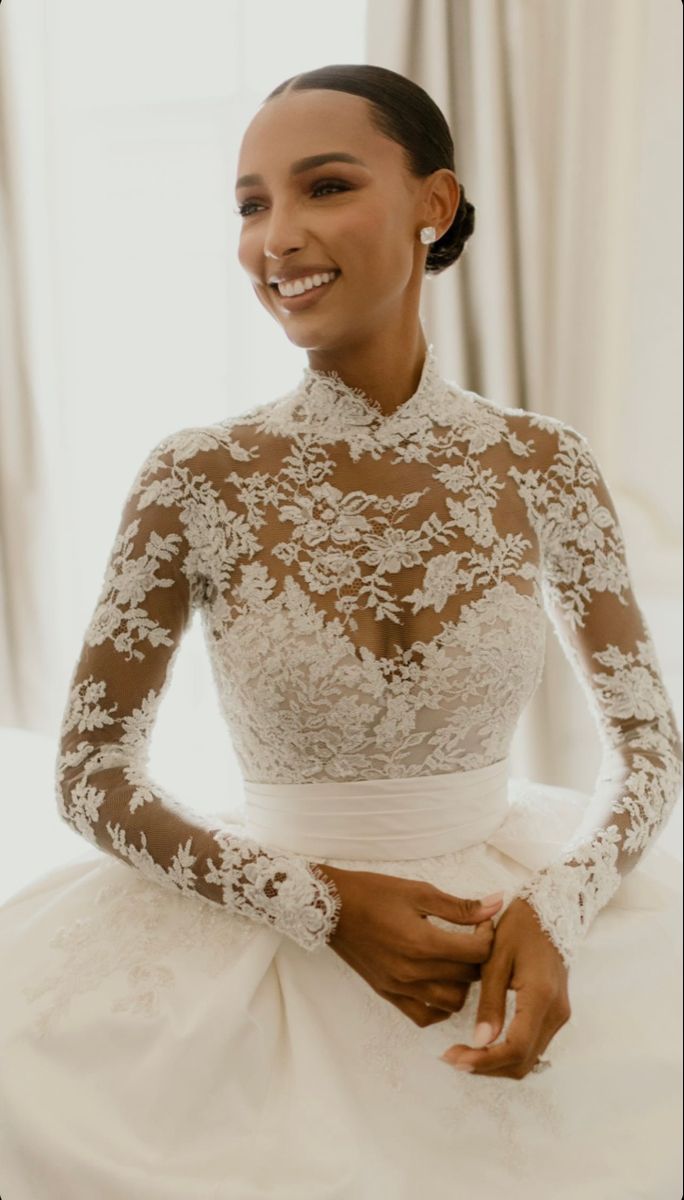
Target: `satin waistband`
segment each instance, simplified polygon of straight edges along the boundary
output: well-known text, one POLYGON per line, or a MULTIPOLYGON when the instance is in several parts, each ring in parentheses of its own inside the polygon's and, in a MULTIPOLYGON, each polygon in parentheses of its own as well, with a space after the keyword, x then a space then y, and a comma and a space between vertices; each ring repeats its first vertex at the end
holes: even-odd
POLYGON ((261 783, 243 780, 246 809, 245 832, 263 845, 321 858, 398 860, 433 856, 467 847, 486 840, 501 826, 509 811, 508 784, 510 757, 480 768, 459 772, 396 778, 286 784, 261 783))

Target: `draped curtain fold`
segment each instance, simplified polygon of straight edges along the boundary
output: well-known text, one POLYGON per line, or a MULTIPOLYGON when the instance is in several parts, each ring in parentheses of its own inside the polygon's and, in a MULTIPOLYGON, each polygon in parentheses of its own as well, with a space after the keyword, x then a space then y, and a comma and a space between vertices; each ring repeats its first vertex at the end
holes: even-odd
MULTIPOLYGON (((461 258, 444 275, 424 281, 422 317, 445 376, 498 402, 562 418, 587 436, 595 450, 621 516, 637 594, 651 623, 668 684, 675 689, 681 669, 679 630, 681 542, 679 495, 681 439, 679 326, 681 321, 680 146, 681 15, 667 5, 644 4, 638 0, 448 0, 368 0, 366 61, 401 72, 425 88, 442 109, 454 137, 456 173, 476 210, 476 229, 461 258)), ((556 637, 548 633, 544 676, 520 723, 512 754, 514 771, 552 783, 589 789, 600 761, 600 744, 584 698, 556 637)))
POLYGON ((48 178, 40 167, 47 162, 36 143, 44 138, 45 101, 39 49, 42 43, 39 10, 19 5, 3 12, 0 21, 0 725, 51 731, 59 673, 54 627, 61 599, 54 499, 56 489, 58 410, 55 401, 56 374, 52 354, 48 235, 48 178))

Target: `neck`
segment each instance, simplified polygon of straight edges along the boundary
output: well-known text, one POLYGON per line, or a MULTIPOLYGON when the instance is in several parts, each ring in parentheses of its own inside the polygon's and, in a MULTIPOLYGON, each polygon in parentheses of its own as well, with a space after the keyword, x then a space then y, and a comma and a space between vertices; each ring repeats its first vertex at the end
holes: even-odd
POLYGON ((374 336, 372 340, 336 349, 315 350, 309 353, 309 366, 314 370, 337 373, 347 386, 360 390, 380 407, 385 415, 389 415, 417 391, 427 352, 427 343, 422 329, 419 325, 410 341, 390 336, 374 336))

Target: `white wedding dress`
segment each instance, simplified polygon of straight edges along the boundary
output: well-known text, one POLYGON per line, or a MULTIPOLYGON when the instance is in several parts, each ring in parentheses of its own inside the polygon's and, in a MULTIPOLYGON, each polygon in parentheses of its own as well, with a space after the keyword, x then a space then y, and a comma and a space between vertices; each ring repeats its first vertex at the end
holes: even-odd
MULTIPOLYGON (((218 423, 176 431, 150 450, 131 487, 66 701, 56 765, 56 799, 63 819, 82 834, 93 854, 42 875, 0 907, 0 1194, 3 1200, 387 1200, 461 1196, 479 1200, 673 1200, 680 1195, 681 939, 679 864, 656 843, 681 789, 681 741, 647 626, 631 587, 618 516, 586 437, 559 419, 501 406, 441 378, 430 346, 416 392, 390 415, 332 374, 305 368, 298 386, 276 399, 218 423), (341 901, 320 863, 426 881, 459 897, 523 896, 567 964, 572 1015, 543 1053, 552 1066, 519 1079, 459 1073, 438 1059, 446 1047, 472 1041, 481 983, 472 983, 462 1011, 423 1029, 381 997, 328 944, 341 901), (147 770, 149 736, 184 633, 199 608, 219 700, 244 776, 244 791, 211 820, 187 809, 154 782, 147 770), (606 752, 593 795, 511 776, 509 750, 517 722, 541 677, 549 618, 586 691, 606 752)), ((515 1008, 515 991, 508 990, 504 1038, 515 1008)), ((430 916, 440 928, 473 932, 430 916)))

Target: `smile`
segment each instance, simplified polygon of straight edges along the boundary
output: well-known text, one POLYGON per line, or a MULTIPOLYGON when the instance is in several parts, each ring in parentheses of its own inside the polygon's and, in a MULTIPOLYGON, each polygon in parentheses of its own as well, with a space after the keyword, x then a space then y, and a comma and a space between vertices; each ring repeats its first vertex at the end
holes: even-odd
POLYGON ((277 303, 288 312, 295 312, 301 309, 308 308, 319 302, 333 288, 339 276, 339 272, 335 278, 327 282, 316 285, 299 294, 290 296, 283 296, 275 285, 274 287, 277 303))

